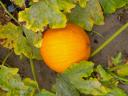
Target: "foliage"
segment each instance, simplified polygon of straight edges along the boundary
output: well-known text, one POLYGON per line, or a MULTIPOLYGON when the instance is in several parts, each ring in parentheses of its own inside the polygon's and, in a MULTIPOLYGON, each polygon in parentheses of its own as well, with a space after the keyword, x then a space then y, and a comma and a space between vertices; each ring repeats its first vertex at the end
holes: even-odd
POLYGON ((118 86, 119 83, 117 79, 113 77, 114 76, 109 73, 110 72, 106 72, 110 70, 106 70, 100 65, 98 65, 95 69, 94 67, 94 63, 86 61, 83 61, 78 64, 75 64, 68 69, 62 74, 59 75, 57 79, 57 81, 60 81, 62 82, 58 84, 58 82, 56 84, 56 90, 58 93, 58 95, 56 96, 80 96, 79 92, 86 95, 97 96, 127 96, 127 94, 120 88, 118 86), (94 73, 95 71, 95 75, 93 75, 94 73), (74 93, 76 94, 73 94, 74 93))
POLYGON ((85 8, 82 8, 78 5, 73 9, 71 13, 69 13, 69 22, 71 22, 75 23, 79 25, 85 29, 89 31, 91 31, 93 27, 94 24, 101 25, 105 24, 104 23, 104 18, 102 10, 100 5, 98 1, 99 0, 89 0, 85 8), (98 11, 95 11, 96 10, 98 11))
POLYGON ((21 78, 19 74, 18 73, 17 74, 18 70, 17 68, 11 68, 4 66, 0 66, 0 79, 1 77, 0 82, 0 89, 2 89, 0 92, 1 96, 36 96, 34 95, 39 96, 54 96, 54 95, 46 90, 42 89, 41 93, 39 94, 36 93, 37 87, 37 86, 36 82, 30 79, 31 78, 26 78, 23 80, 21 80, 21 78))
POLYGON ((112 71, 116 71, 118 75, 126 77, 124 76, 128 76, 128 64, 127 59, 124 63, 122 59, 123 57, 121 53, 120 53, 116 56, 114 57, 116 58, 112 58, 113 63, 112 61, 112 63, 115 65, 118 65, 113 68, 112 67, 112 71))
POLYGON ((2 26, 1 24, 0 27, 0 38, 3 39, 4 39, 2 43, 1 41, 1 43, 3 46, 11 49, 14 48, 15 53, 18 55, 22 55, 22 54, 29 58, 35 59, 39 59, 41 58, 40 56, 39 49, 35 47, 34 46, 34 42, 38 41, 35 39, 38 38, 38 40, 40 36, 34 37, 37 35, 35 35, 36 33, 31 32, 24 28, 24 29, 11 23, 7 23, 9 24, 2 26), (23 34, 22 31, 24 31, 26 36, 26 38, 23 34))
POLYGON ((120 8, 126 5, 128 1, 128 0, 109 0, 109 3, 108 0, 99 0, 103 8, 105 14, 106 13, 112 13, 116 11, 116 9, 120 8))
MULTIPOLYGON (((110 67, 106 69, 101 66, 102 65, 96 65, 98 66, 94 67, 94 63, 89 61, 81 61, 81 62, 74 64, 70 67, 63 73, 62 74, 58 74, 56 79, 56 83, 54 86, 54 92, 51 92, 47 90, 43 89, 39 92, 36 92, 37 88, 37 83, 29 78, 25 78, 23 81, 20 76, 17 72, 18 72, 18 69, 16 68, 11 68, 4 66, 1 65, 0 68, 0 92, 1 96, 80 96, 80 93, 91 96, 126 96, 128 95, 123 89, 119 87, 119 84, 123 83, 128 84, 128 79, 124 77, 124 75, 119 74, 116 70, 117 66, 119 71, 119 69, 121 70, 125 73, 128 73, 125 69, 125 66, 119 65, 115 65, 114 67, 110 67), (123 67, 125 71, 122 70, 123 67), (111 70, 114 69, 116 69, 115 70, 111 70)), ((113 58, 112 62, 119 56, 120 56, 120 54, 113 58)), ((123 61, 123 59, 119 59, 118 63, 119 62, 123 61)), ((124 64, 127 64, 125 61, 124 64)))
MULTIPOLYGON (((94 25, 100 25, 104 24, 104 13, 109 14, 115 12, 119 8, 123 7, 127 4, 128 0, 110 0, 108 3, 108 0, 30 0, 29 8, 25 6, 25 0, 11 0, 15 5, 21 7, 23 10, 18 12, 18 21, 14 19, 15 23, 10 22, 5 25, 0 24, 0 40, 3 40, 0 43, 2 46, 10 49, 14 49, 14 52, 18 55, 23 55, 31 59, 41 59, 39 49, 41 47, 42 37, 42 33, 47 27, 52 28, 64 28, 67 22, 72 22, 78 24, 86 30, 91 31, 94 25)), ((37 83, 29 78, 25 78, 23 81, 18 73, 18 68, 11 68, 4 66, 0 66, 0 96, 80 96, 80 93, 87 95, 98 96, 127 96, 126 92, 119 87, 119 83, 128 84, 128 79, 126 78, 128 75, 128 62, 123 62, 121 53, 116 56, 117 57, 112 58, 112 66, 106 69, 99 65, 95 67, 93 62, 86 61, 82 61, 78 63, 73 65, 63 73, 58 75, 56 79, 56 83, 54 86, 55 92, 51 92, 44 89, 41 90, 41 92, 37 93, 37 83)), ((5 9, 9 16, 13 16, 8 13, 6 9, 5 9)), ((0 4, 3 6, 1 2, 0 0, 0 4)))
POLYGON ((79 25, 88 31, 91 31, 94 25, 103 25, 104 23, 104 18, 103 13, 107 14, 112 13, 116 11, 116 9, 120 8, 126 5, 128 1, 126 0, 110 0, 110 3, 106 0, 30 0, 29 2, 29 6, 26 6, 25 0, 11 0, 11 2, 22 9, 21 11, 17 12, 18 16, 17 20, 8 12, 1 0, 0 3, 10 17, 17 23, 16 25, 9 22, 7 25, 0 25, 1 30, 0 31, 0 38, 3 42, 2 41, 1 45, 7 48, 11 49, 13 48, 16 54, 19 55, 23 55, 29 58, 34 59, 40 59, 39 48, 41 47, 42 37, 42 32, 47 28, 61 28, 65 27, 66 23, 69 22, 75 23, 79 25))
POLYGON ((26 22, 25 27, 33 31, 43 31, 43 27, 47 26, 48 25, 52 28, 60 28, 65 26, 66 22, 73 22, 81 26, 86 29, 86 30, 91 31, 94 24, 99 25, 104 24, 104 18, 102 9, 103 7, 104 12, 107 13, 112 13, 116 11, 116 9, 120 8, 126 5, 127 4, 127 0, 110 0, 110 2, 109 2, 106 0, 46 0, 48 1, 42 0, 38 0, 38 2, 33 2, 29 8, 24 8, 26 9, 20 12, 19 13, 19 22, 26 22), (69 15, 69 17, 65 15, 68 13, 69 15), (80 4, 77 4, 78 3, 80 4), (95 11, 96 10, 98 11, 95 11), (67 17, 69 18, 66 18, 67 17))

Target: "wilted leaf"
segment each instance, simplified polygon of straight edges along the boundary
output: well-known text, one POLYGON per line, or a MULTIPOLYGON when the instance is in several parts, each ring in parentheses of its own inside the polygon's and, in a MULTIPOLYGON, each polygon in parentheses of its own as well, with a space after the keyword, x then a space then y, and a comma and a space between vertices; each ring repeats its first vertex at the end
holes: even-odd
POLYGON ((66 21, 67 23, 66 17, 59 9, 58 5, 56 0, 40 0, 39 2, 35 3, 34 2, 30 8, 27 8, 23 11, 19 12, 19 18, 18 18, 20 22, 24 22, 25 20, 26 24, 25 26, 29 29, 31 29, 31 30, 36 32, 39 31, 43 31, 45 26, 47 26, 49 24, 50 27, 53 28, 65 27, 66 21))
POLYGON ((18 36, 19 36, 20 33, 21 35, 21 29, 18 28, 20 27, 17 27, 11 23, 9 23, 5 26, 0 25, 0 30, 1 28, 0 33, 0 39, 3 39, 2 43, 1 41, 2 46, 3 46, 10 49, 14 47, 15 45, 15 41, 16 41, 18 36))
POLYGON ((7 96, 7 93, 4 91, 0 89, 0 96, 7 96))
MULTIPOLYGON (((0 25, 0 30, 1 28, 0 33, 0 39, 4 39, 3 40, 2 44, 1 42, 2 46, 3 46, 7 48, 14 48, 14 52, 18 55, 22 55, 22 54, 29 58, 36 59, 41 59, 41 58, 40 54, 39 49, 34 47, 34 40, 33 41, 29 38, 28 40, 27 37, 24 36, 22 31, 24 30, 22 28, 11 23, 8 23, 8 24, 4 26, 0 25)), ((29 35, 29 37, 33 36, 32 40, 33 39, 34 39, 34 37, 32 31, 29 35)))
POLYGON ((89 31, 91 31, 94 24, 99 25, 105 24, 104 23, 104 18, 102 10, 100 5, 98 1, 99 0, 89 0, 87 3, 86 7, 85 8, 81 8, 81 7, 77 5, 72 11, 69 15, 69 22, 73 22, 79 25, 89 31))

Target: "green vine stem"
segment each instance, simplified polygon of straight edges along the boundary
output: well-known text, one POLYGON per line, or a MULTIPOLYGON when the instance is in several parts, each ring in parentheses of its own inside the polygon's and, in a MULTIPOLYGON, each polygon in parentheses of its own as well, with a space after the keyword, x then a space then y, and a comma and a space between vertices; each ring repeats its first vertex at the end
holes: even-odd
POLYGON ((4 66, 9 56, 12 54, 13 50, 11 50, 5 57, 3 61, 2 62, 2 66, 4 66))
POLYGON ((21 25, 18 21, 7 9, 2 2, 1 0, 0 3, 3 8, 8 15, 18 24, 21 25))
POLYGON ((40 93, 40 89, 37 81, 36 71, 35 73, 35 67, 32 59, 30 59, 31 70, 33 75, 33 77, 37 84, 37 88, 40 93))
POLYGON ((128 22, 125 24, 119 29, 107 40, 96 49, 91 55, 92 58, 94 56, 98 53, 110 43, 119 35, 128 27, 128 22))

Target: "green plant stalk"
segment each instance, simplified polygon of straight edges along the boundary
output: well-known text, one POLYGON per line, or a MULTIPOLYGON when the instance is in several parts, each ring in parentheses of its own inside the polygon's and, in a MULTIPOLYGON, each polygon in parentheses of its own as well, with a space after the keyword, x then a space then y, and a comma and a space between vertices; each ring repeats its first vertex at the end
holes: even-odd
POLYGON ((0 3, 3 8, 8 15, 18 24, 21 25, 15 17, 9 12, 8 11, 7 9, 2 2, 1 0, 0 3))
POLYGON ((32 72, 33 77, 37 84, 37 88, 40 93, 40 89, 37 81, 36 71, 35 73, 35 67, 32 59, 30 59, 31 70, 32 72))
POLYGON ((91 57, 95 56, 97 54, 110 43, 119 35, 128 27, 128 22, 125 24, 119 29, 108 39, 95 50, 91 55, 91 57))
POLYGON ((3 67, 6 62, 8 58, 12 53, 14 51, 10 50, 12 51, 7 54, 2 62, 2 65, 3 67))
POLYGON ((94 33, 103 39, 104 39, 104 36, 98 32, 96 31, 92 31, 90 32, 94 33))

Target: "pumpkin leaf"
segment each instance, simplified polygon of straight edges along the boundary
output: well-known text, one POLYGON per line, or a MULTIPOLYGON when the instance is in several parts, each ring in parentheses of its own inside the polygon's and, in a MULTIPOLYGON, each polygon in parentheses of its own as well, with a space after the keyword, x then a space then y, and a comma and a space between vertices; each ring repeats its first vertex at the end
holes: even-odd
MULTIPOLYGON (((30 39, 31 36, 35 37, 32 32, 29 34, 29 38, 27 38, 28 36, 28 34, 26 38, 23 34, 23 32, 22 28, 11 23, 8 23, 8 24, 4 26, 2 25, 0 25, 1 30, 0 31, 0 38, 3 39, 3 42, 0 44, 7 48, 11 48, 10 49, 14 48, 14 52, 18 55, 22 55, 22 54, 29 58, 36 59, 41 59, 39 48, 34 47, 34 45, 32 39, 33 39, 35 38, 30 39)), ((25 32, 27 32, 26 30, 25 32)))
POLYGON ((70 14, 68 14, 69 16, 68 15, 69 21, 70 22, 72 22, 79 25, 85 29, 89 31, 91 31, 94 25, 94 24, 99 25, 103 25, 104 23, 104 18, 102 10, 100 5, 98 1, 99 0, 89 0, 87 3, 86 7, 84 8, 82 8, 78 5, 74 8, 70 14), (96 10, 98 11, 95 11, 96 10))

